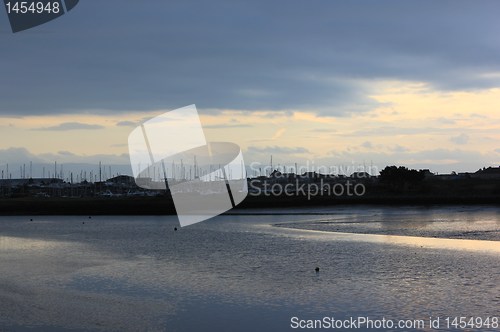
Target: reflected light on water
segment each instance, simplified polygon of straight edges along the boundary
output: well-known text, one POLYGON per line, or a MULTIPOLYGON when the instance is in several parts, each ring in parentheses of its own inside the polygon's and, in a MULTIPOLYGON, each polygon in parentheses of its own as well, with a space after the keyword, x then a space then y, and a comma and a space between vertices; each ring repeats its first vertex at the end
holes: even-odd
POLYGON ((32 250, 39 252, 45 250, 51 250, 64 247, 66 244, 62 242, 56 241, 40 240, 29 238, 24 238, 8 236, 0 236, 0 251, 4 252, 7 251, 32 250))
MULTIPOLYGON (((28 218, 0 217, 0 266, 0 330, 60 331, 73 330, 135 331, 141 330, 196 331, 208 330, 267 331, 289 331, 290 314, 313 318, 320 315, 410 318, 469 315, 474 316, 497 315, 500 301, 499 241, 417 237, 412 234, 364 234, 344 231, 348 229, 368 229, 361 222, 378 225, 383 218, 398 230, 416 225, 405 221, 419 219, 399 214, 399 209, 346 209, 331 215, 228 215, 174 231, 178 224, 176 217, 142 216, 105 216, 88 219, 77 216, 53 216, 37 218, 37 224, 28 222, 28 218), (323 220, 338 221, 348 225, 326 224, 331 230, 341 226, 341 232, 290 228, 292 224, 308 227, 319 224, 323 220)), ((462 212, 454 212, 449 209, 435 209, 424 213, 421 220, 436 220, 447 214, 457 220, 462 212)), ((463 220, 493 220, 494 209, 467 214, 463 220)), ((471 223, 460 227, 459 233, 496 230, 490 223, 487 229, 471 223)), ((446 221, 446 228, 441 221, 429 234, 449 234, 456 224, 446 221)))
POLYGON ((385 242, 391 244, 414 245, 429 248, 459 250, 466 250, 490 252, 500 254, 500 243, 497 241, 477 240, 459 239, 430 238, 422 237, 399 236, 389 235, 368 235, 375 237, 380 237, 380 242, 385 242))
MULTIPOLYGON (((456 239, 437 238, 391 235, 369 234, 363 234, 321 231, 313 230, 293 229, 289 228, 286 233, 289 235, 304 236, 308 238, 325 239, 349 241, 376 243, 383 243, 393 245, 403 245, 415 247, 419 247, 437 249, 462 250, 467 250, 500 254, 500 245, 499 241, 456 239)), ((269 226, 263 225, 263 227, 274 227, 270 225, 269 226)), ((283 227, 278 228, 283 229, 283 227)))

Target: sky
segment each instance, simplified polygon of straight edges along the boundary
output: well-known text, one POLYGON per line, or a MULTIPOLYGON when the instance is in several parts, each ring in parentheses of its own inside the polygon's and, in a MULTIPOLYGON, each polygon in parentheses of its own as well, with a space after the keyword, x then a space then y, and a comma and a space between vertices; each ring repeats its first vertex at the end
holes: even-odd
POLYGON ((193 104, 198 108, 208 141, 231 141, 240 145, 247 165, 268 165, 272 154, 274 165, 306 165, 346 167, 400 165, 442 173, 475 171, 483 167, 500 165, 500 28, 499 1, 342 1, 306 0, 244 1, 176 1, 82 0, 72 11, 49 23, 15 34, 11 32, 6 13, 0 10, 0 170, 10 163, 19 176, 18 165, 24 163, 93 164, 124 165, 118 170, 127 172, 128 158, 127 137, 138 124, 167 111, 193 104))

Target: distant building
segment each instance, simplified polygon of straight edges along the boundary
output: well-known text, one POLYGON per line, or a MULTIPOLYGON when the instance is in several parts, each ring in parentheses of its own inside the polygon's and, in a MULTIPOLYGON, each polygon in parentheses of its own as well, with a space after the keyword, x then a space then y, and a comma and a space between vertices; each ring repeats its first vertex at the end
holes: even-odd
POLYGON ((472 174, 471 175, 472 178, 483 179, 500 179, 500 167, 487 167, 489 168, 484 168, 472 174))
POLYGON ((25 185, 32 186, 46 186, 52 184, 61 184, 64 182, 62 179, 50 178, 25 178, 21 179, 17 178, 18 179, 0 179, 0 186, 3 187, 9 187, 13 188, 20 187, 25 185))
POLYGON ((316 179, 327 178, 331 176, 332 175, 317 173, 318 172, 314 172, 310 171, 312 172, 306 172, 299 176, 304 179, 316 179))
POLYGON ((119 175, 110 179, 106 180, 106 183, 118 184, 123 185, 135 185, 135 181, 134 177, 126 175, 119 175))
POLYGON ((431 178, 435 176, 434 172, 433 174, 429 169, 423 169, 420 171, 424 174, 424 178, 427 179, 431 178))
POLYGON ((352 173, 350 177, 354 179, 368 179, 372 176, 369 173, 362 171, 358 172, 356 172, 352 173))
POLYGON ((465 179, 466 178, 465 174, 462 173, 458 174, 454 171, 450 174, 440 174, 435 176, 436 179, 440 180, 444 180, 449 181, 465 179))

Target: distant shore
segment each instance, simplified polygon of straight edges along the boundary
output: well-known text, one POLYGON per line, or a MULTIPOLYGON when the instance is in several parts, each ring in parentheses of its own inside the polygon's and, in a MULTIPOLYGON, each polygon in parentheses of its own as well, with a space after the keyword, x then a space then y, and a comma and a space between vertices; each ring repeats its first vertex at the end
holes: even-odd
MULTIPOLYGON (((35 198, 29 197, 0 199, 0 215, 141 215, 172 215, 176 213, 172 200, 167 196, 159 196, 155 197, 114 197, 110 198, 98 197, 72 198, 35 198)), ((235 213, 239 210, 261 208, 266 209, 323 206, 348 205, 388 205, 392 206, 413 205, 479 205, 483 204, 500 206, 500 195, 469 196, 461 195, 433 195, 386 194, 382 195, 368 195, 360 197, 337 197, 325 196, 313 197, 309 199, 305 196, 295 196, 291 197, 281 196, 249 196, 230 213, 235 213)))

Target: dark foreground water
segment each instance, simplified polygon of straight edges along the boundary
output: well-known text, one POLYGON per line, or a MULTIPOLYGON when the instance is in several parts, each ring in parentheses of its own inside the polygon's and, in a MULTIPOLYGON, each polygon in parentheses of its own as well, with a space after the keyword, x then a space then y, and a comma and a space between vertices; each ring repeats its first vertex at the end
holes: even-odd
MULTIPOLYGON (((464 317, 476 319, 466 330, 500 331, 500 327, 480 325, 478 320, 494 322, 500 315, 500 208, 484 207, 459 208, 371 207, 348 207, 344 208, 304 209, 271 212, 291 212, 296 214, 272 214, 263 210, 245 211, 246 215, 227 215, 181 229, 175 217, 74 216, 36 217, 0 217, 0 331, 132 330, 137 331, 286 331, 303 321, 332 317, 336 319, 356 319, 367 316, 375 324, 386 321, 410 320, 409 325, 424 322, 418 330, 459 330, 459 326, 446 326, 446 318, 464 317), (429 317, 435 322, 430 326, 429 317)), ((357 326, 360 331, 367 326, 357 326)))

